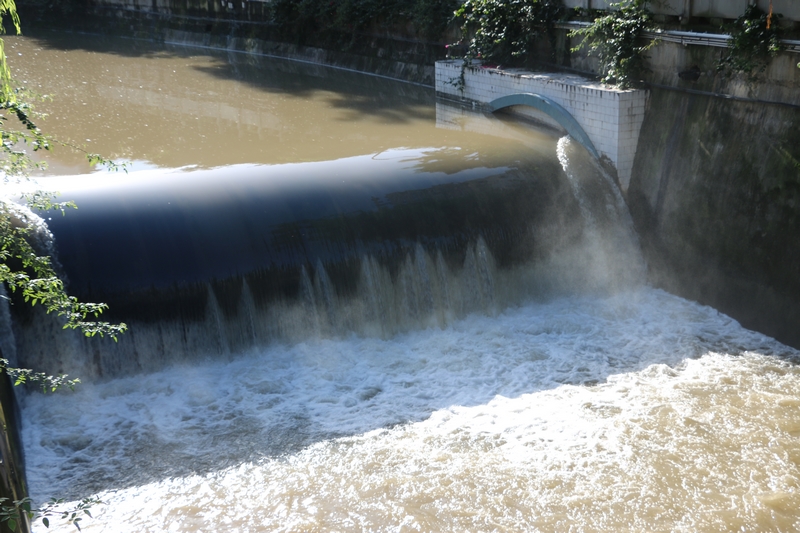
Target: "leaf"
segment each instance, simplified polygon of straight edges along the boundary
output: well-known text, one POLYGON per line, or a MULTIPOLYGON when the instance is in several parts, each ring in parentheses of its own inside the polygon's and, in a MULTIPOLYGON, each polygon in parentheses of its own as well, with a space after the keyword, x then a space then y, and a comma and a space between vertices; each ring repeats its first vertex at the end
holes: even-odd
POLYGON ((11 518, 9 518, 8 522, 7 520, 7 525, 10 530, 12 531, 16 531, 16 529, 17 523, 15 519, 11 518))
POLYGON ((43 517, 42 520, 43 525, 47 528, 49 528, 49 520, 47 517, 43 517))

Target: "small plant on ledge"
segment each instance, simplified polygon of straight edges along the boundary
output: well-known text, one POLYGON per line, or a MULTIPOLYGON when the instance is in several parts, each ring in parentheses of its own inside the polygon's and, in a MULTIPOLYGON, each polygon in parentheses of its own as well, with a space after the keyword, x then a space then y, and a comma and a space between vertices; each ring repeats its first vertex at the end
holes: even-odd
POLYGON ((651 14, 647 8, 648 0, 626 0, 622 2, 610 5, 611 11, 604 12, 587 27, 570 32, 570 37, 582 37, 581 42, 571 50, 575 52, 587 47, 589 54, 594 54, 598 56, 601 77, 604 83, 616 84, 621 88, 629 88, 639 84, 642 74, 648 70, 645 65, 646 52, 655 45, 658 41, 644 41, 641 36, 651 22, 651 14))
POLYGON ((535 45, 545 36, 550 42, 551 48, 555 50, 555 23, 564 16, 565 10, 562 0, 467 0, 455 13, 456 18, 462 22, 462 35, 468 39, 464 59, 480 58, 493 63, 516 66, 525 64, 533 55, 535 45))
POLYGON ((765 12, 752 4, 746 9, 744 14, 735 20, 730 31, 731 36, 730 45, 726 54, 719 61, 717 69, 745 75, 748 81, 753 82, 765 71, 771 60, 782 49, 781 40, 781 29, 777 21, 783 15, 765 12))

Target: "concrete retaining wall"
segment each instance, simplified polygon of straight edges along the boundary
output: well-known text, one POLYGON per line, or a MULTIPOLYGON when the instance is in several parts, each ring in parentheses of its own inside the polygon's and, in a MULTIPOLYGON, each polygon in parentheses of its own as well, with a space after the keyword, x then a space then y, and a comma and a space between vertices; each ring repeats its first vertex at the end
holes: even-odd
MULTIPOLYGON (((743 14, 751 0, 661 0, 657 2, 650 2, 649 9, 656 14, 671 16, 734 19, 743 14)), ((773 0, 773 9, 775 13, 781 13, 784 17, 784 21, 800 21, 800 3, 796 0, 773 0)), ((564 4, 569 8, 600 9, 606 9, 611 4, 620 0, 564 0, 564 4)), ((758 6, 766 12, 769 8, 769 0, 757 0, 758 6)))
POLYGON ((704 95, 653 88, 650 97, 627 198, 643 247, 653 284, 674 293, 714 307, 740 321, 746 327, 766 333, 787 344, 800 348, 800 232, 800 108, 722 99, 704 95))

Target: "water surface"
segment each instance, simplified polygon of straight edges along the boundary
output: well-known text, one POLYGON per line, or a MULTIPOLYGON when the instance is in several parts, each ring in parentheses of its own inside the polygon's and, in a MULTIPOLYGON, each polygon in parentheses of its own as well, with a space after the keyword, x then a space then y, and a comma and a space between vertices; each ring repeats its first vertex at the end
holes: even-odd
MULTIPOLYGON (((64 336, 57 361, 88 378, 76 392, 22 397, 23 430, 31 495, 39 502, 54 496, 74 500, 97 493, 104 501, 82 525, 84 531, 154 532, 251 531, 797 531, 800 527, 800 380, 797 351, 741 327, 727 316, 644 285, 639 256, 617 196, 594 166, 553 135, 435 104, 430 90, 316 67, 137 42, 55 34, 36 39, 9 39, 8 50, 17 78, 39 91, 55 95, 45 127, 96 152, 133 160, 143 174, 58 177, 89 172, 79 156, 58 148, 46 178, 85 200, 86 211, 111 190, 133 214, 173 186, 181 198, 207 195, 213 202, 243 184, 235 176, 268 166, 272 177, 284 166, 312 164, 324 169, 385 155, 429 166, 415 180, 448 179, 467 168, 487 173, 497 188, 507 167, 549 173, 551 210, 539 213, 570 237, 553 241, 543 256, 528 250, 507 266, 497 259, 490 237, 468 238, 456 259, 438 261, 437 248, 410 241, 393 264, 377 262, 369 251, 353 263, 358 284, 350 293, 338 293, 324 266, 301 269, 300 297, 269 308, 259 306, 239 282, 236 311, 223 317, 224 301, 207 304, 194 326, 193 353, 163 342, 166 322, 129 334, 144 367, 117 365, 114 379, 91 374, 99 347, 64 336), (277 341, 263 332, 302 324, 302 335, 277 341), (232 330, 244 332, 255 342, 231 350, 232 330)), ((215 302, 222 289, 202 286, 203 302, 215 302)), ((279 196, 300 183, 273 178, 279 196)), ((338 176, 323 170, 311 190, 338 176)), ((39 329, 24 342, 44 343, 39 329)), ((542 235, 521 227, 520 236, 542 235)))

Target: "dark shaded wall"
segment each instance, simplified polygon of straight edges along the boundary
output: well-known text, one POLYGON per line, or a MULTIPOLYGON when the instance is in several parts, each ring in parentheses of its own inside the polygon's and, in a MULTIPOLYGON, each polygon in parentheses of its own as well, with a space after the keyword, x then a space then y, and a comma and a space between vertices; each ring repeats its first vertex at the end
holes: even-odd
POLYGON ((629 206, 642 238, 653 283, 669 291, 712 306, 740 321, 744 326, 760 331, 800 348, 800 107, 774 105, 725 99, 664 89, 652 89, 647 113, 641 132, 628 199, 629 206))

